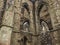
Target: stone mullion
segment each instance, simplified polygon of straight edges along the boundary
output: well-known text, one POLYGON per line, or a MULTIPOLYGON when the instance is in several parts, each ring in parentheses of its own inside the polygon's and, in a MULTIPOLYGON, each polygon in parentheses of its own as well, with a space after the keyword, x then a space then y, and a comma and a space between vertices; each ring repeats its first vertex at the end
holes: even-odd
POLYGON ((29 7, 30 11, 30 30, 34 35, 35 31, 34 23, 33 16, 33 10, 32 12, 33 8, 32 10, 33 6, 31 2, 30 3, 29 7))
MULTIPOLYGON (((31 30, 32 34, 35 34, 35 27, 34 26, 33 15, 31 10, 30 15, 30 32, 31 30)), ((36 38, 32 37, 32 45, 34 45, 35 39, 36 38)))
MULTIPOLYGON (((37 19, 36 8, 34 3, 34 9, 32 6, 33 10, 31 18, 32 16, 33 20, 32 18, 33 22, 34 23, 32 23, 34 27, 33 26, 34 31, 34 35, 38 34, 37 33, 38 28, 37 24, 38 25, 37 21, 39 21, 37 19), (34 13, 34 14, 33 15, 33 13, 34 13), (37 27, 36 28, 36 26, 37 26, 37 27)), ((39 45, 37 44, 38 38, 37 36, 36 36, 32 36, 32 45, 39 45)))
MULTIPOLYGON (((40 15, 38 15, 38 12, 37 7, 35 7, 36 11, 35 9, 35 13, 36 23, 36 33, 38 34, 40 30, 40 15)), ((38 3, 38 2, 37 1, 37 3, 38 3)), ((37 4, 36 3, 36 5, 37 5, 37 4)))
MULTIPOLYGON (((36 25, 36 35, 38 35, 40 34, 40 27, 41 29, 40 24, 40 15, 38 15, 37 4, 38 6, 38 1, 35 3, 37 3, 35 9, 35 13, 36 23, 35 21, 36 25)), ((40 45, 40 37, 38 36, 36 36, 35 42, 36 40, 35 44, 36 42, 36 45, 40 45), (39 40, 38 41, 38 39, 39 39, 39 40)))
MULTIPOLYGON (((31 31, 34 36, 35 32, 35 27, 34 21, 33 17, 34 19, 33 10, 33 5, 31 1, 29 5, 30 13, 30 33, 31 31)), ((32 43, 29 45, 35 45, 36 39, 36 37, 32 36, 32 43)))

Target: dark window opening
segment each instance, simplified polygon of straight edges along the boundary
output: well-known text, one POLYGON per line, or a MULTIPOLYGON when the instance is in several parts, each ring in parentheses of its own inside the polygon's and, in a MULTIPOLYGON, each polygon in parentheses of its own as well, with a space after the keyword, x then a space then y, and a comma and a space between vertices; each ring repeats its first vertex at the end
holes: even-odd
POLYGON ((18 40, 18 43, 20 43, 20 45, 27 45, 27 38, 25 36, 20 40, 18 40))
POLYGON ((29 30, 29 24, 30 26, 29 20, 25 20, 23 24, 23 28, 27 33, 29 30))
POLYGON ((41 45, 52 45, 52 39, 49 32, 47 31, 50 31, 48 26, 46 22, 44 21, 42 21, 41 24, 42 28, 41 35, 41 45))
POLYGON ((27 38, 24 36, 23 44, 26 45, 27 45, 27 38))
MULTIPOLYGON (((28 13, 30 13, 29 10, 29 6, 25 1, 22 6, 22 7, 26 9, 28 13)), ((22 10, 24 11, 23 8, 22 10)))

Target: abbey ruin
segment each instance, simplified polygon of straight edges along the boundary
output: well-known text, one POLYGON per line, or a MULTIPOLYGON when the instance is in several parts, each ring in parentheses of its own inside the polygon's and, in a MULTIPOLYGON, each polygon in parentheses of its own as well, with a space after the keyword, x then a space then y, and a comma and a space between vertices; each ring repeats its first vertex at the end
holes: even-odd
POLYGON ((0 0, 0 45, 60 45, 60 0, 0 0))

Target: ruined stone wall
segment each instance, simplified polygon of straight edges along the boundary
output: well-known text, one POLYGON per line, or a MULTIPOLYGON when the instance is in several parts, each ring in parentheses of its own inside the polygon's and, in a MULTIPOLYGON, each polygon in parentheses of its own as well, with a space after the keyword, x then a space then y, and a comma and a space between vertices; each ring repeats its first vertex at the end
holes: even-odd
MULTIPOLYGON (((24 16, 29 19, 30 19, 31 23, 30 28, 32 30, 30 30, 34 35, 35 33, 34 23, 33 19, 32 10, 33 8, 32 3, 27 0, 7 0, 6 5, 6 7, 4 15, 2 20, 2 24, 0 30, 0 42, 1 44, 0 45, 20 45, 20 42, 17 41, 20 40, 24 37, 19 33, 15 33, 18 32, 20 32, 20 24, 21 24, 20 20, 22 16, 21 11, 22 6, 21 8, 22 4, 22 3, 27 2, 29 4, 30 14, 30 18, 28 15, 26 9, 24 13, 25 15, 24 16)), ((59 27, 60 21, 60 1, 58 0, 43 0, 48 3, 48 6, 50 14, 51 20, 53 27, 53 29, 57 29, 55 28, 59 27)), ((60 45, 60 35, 59 37, 60 31, 56 31, 58 32, 54 32, 53 36, 54 34, 54 36, 53 40, 55 37, 56 45, 60 45)), ((34 42, 37 41, 35 37, 32 38, 32 45, 35 45, 34 43, 40 43, 38 42, 34 42)), ((1 4, 0 2, 0 11, 3 6, 3 0, 0 0, 1 4)), ((37 35, 38 33, 38 25, 36 22, 37 28, 36 26, 37 30, 37 35)), ((27 43, 27 45, 31 45, 31 44, 27 43)), ((36 19, 37 21, 37 17, 36 15, 36 19)), ((36 2, 36 4, 37 4, 37 3, 36 2)), ((36 7, 35 6, 35 8, 36 8, 36 7)), ((38 39, 38 38, 37 37, 37 39, 38 39)), ((55 42, 54 41, 54 43, 55 43, 55 42)))

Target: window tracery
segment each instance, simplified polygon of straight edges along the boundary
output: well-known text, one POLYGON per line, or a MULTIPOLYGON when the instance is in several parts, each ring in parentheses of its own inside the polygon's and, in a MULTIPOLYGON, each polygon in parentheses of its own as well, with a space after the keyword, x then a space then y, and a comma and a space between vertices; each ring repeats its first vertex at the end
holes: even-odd
POLYGON ((49 32, 50 31, 46 22, 42 21, 41 24, 42 29, 41 34, 41 45, 52 45, 52 40, 51 36, 49 32))
MULTIPOLYGON (((39 31, 43 31, 41 32, 42 34, 41 34, 41 38, 44 38, 42 39, 41 43, 44 43, 42 45, 46 44, 45 45, 52 45, 52 41, 50 39, 52 38, 50 38, 50 33, 47 33, 49 31, 49 28, 47 25, 44 21, 42 22, 42 21, 40 21, 40 13, 45 4, 47 5, 47 3, 45 3, 45 2, 41 1, 40 0, 38 1, 38 5, 37 8, 36 8, 37 10, 35 10, 35 2, 36 2, 36 0, 30 0, 30 2, 32 2, 33 7, 32 8, 33 21, 34 21, 34 25, 36 30, 36 17, 35 17, 35 11, 37 11, 37 18, 39 20, 39 22, 41 22, 41 23, 39 23, 41 26, 43 28, 40 30, 39 31), (50 41, 49 43, 48 41, 50 41), (44 39, 46 39, 44 40, 44 39), (42 42, 42 41, 44 41, 42 42), (45 43, 46 42, 46 43, 45 43), (51 44, 50 44, 51 43, 51 44)), ((23 21, 20 22, 22 23, 22 27, 23 27, 23 34, 24 32, 28 32, 28 33, 26 33, 27 34, 29 33, 30 29, 29 29, 30 27, 29 26, 31 22, 27 21, 25 19, 23 19, 23 21)), ((29 9, 29 5, 26 2, 23 3, 21 12, 22 12, 22 17, 24 18, 24 12, 26 8, 28 14, 30 14, 30 9, 29 9)), ((47 11, 48 9, 44 10, 44 12, 47 11)), ((49 15, 49 13, 46 14, 46 15, 49 15)), ((35 37, 36 35, 34 35, 35 37)), ((32 35, 33 35, 33 32, 32 35)), ((29 16, 29 15, 28 15, 29 16)), ((22 19, 21 19, 22 20, 22 19)), ((38 35, 39 36, 39 35, 38 35)))

